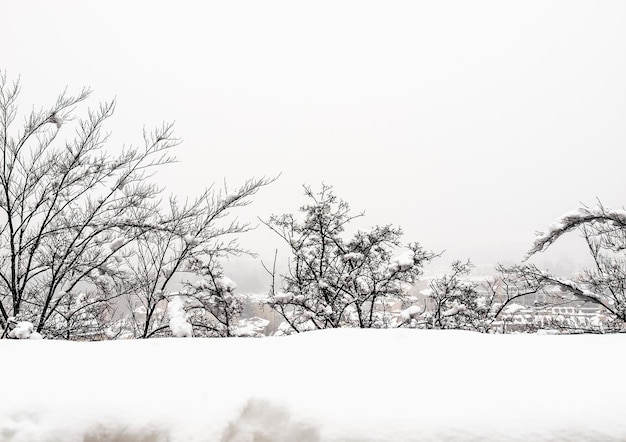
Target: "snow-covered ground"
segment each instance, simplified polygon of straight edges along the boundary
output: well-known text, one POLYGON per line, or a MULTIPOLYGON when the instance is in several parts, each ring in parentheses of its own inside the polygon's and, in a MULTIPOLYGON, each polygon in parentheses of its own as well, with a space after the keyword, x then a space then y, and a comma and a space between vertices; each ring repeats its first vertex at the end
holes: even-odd
POLYGON ((342 329, 314 332, 278 338, 169 339, 79 343, 41 340, 0 340, 0 438, 1 442, 78 441, 441 441, 626 441, 625 407, 626 385, 621 378, 626 335, 485 335, 456 331, 342 329))

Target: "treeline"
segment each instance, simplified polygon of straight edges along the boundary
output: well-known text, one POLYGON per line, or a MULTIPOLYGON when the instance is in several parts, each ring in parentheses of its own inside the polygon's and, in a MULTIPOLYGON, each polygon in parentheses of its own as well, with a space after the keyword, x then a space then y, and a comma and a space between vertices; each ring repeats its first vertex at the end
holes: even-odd
MULTIPOLYGON (((80 110, 91 93, 86 89, 75 95, 61 94, 51 107, 31 112, 17 125, 19 84, 0 73, 0 147, 2 154, 0 176, 0 333, 3 338, 104 339, 176 336, 261 336, 261 326, 240 319, 245 302, 220 264, 224 258, 248 252, 237 241, 250 227, 233 219, 232 211, 250 203, 254 194, 276 178, 252 178, 236 189, 208 187, 191 200, 164 199, 163 189, 150 180, 156 170, 174 161, 171 151, 178 143, 169 123, 145 133, 142 147, 127 147, 116 155, 107 150, 108 135, 103 128, 115 109, 115 102, 101 104, 95 109, 80 110)), ((590 303, 601 308, 603 321, 572 324, 557 320, 540 327, 589 332, 621 331, 626 317, 626 268, 622 253, 626 247, 626 213, 602 207, 582 208, 562 217, 534 242, 528 256, 543 251, 564 234, 577 230, 585 239, 596 266, 566 281, 527 263, 507 267, 498 265, 493 279, 478 283, 469 281, 471 262, 454 261, 449 273, 429 282, 429 289, 418 297, 410 290, 423 276, 423 268, 440 254, 423 249, 417 242, 403 242, 401 229, 394 226, 375 226, 348 236, 345 230, 358 215, 352 214, 348 205, 324 185, 315 190, 305 186, 306 203, 297 213, 273 216, 263 222, 290 251, 287 271, 278 275, 275 266, 267 266, 269 291, 262 304, 282 318, 279 335, 335 327, 387 328, 392 327, 457 328, 488 332, 506 332, 506 322, 515 312, 517 298, 544 293, 553 302, 590 303)), ((539 327, 536 322, 526 321, 528 331, 539 327)))

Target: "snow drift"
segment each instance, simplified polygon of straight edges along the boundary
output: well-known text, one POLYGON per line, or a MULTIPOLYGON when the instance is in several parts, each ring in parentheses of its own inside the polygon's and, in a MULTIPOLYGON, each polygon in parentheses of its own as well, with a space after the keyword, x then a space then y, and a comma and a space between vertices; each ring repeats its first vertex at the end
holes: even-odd
POLYGON ((281 338, 164 339, 82 343, 38 340, 0 340, 0 440, 13 442, 132 441, 461 441, 476 440, 509 441, 626 441, 626 423, 622 399, 626 392, 620 373, 606 375, 622 366, 621 350, 626 344, 625 335, 548 336, 544 335, 486 335, 456 331, 340 329, 305 333, 281 338))

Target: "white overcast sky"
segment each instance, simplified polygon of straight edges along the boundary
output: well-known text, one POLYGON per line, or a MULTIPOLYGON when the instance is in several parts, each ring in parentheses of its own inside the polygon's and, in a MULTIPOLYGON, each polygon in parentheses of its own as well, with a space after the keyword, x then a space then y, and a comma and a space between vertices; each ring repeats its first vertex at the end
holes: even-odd
MULTIPOLYGON (((181 162, 159 175, 170 191, 184 197, 213 182, 240 183, 248 177, 283 173, 278 181, 261 192, 241 217, 246 219, 294 211, 303 203, 301 184, 328 184, 356 210, 367 212, 361 226, 392 223, 404 227, 407 241, 416 241, 451 258, 471 258, 479 264, 521 260, 538 230, 580 203, 594 204, 596 196, 610 207, 625 205, 624 178, 626 148, 626 1, 432 1, 428 2, 302 1, 31 1, 3 0, 0 16, 0 67, 11 77, 21 76, 24 106, 48 104, 65 85, 74 91, 87 84, 95 90, 94 101, 118 98, 117 114, 109 126, 115 142, 141 142, 141 127, 176 120, 176 133, 185 141, 176 153, 181 162)), ((279 240, 262 228, 241 240, 268 261, 279 240)), ((571 249, 584 254, 582 244, 571 249)))

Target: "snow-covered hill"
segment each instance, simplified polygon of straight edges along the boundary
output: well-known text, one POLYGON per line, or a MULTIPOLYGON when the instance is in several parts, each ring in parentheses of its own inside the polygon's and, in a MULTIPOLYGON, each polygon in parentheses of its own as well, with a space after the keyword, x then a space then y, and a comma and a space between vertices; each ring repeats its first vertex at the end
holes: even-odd
POLYGON ((545 336, 537 335, 485 335, 454 331, 342 329, 307 333, 283 338, 173 339, 81 343, 38 340, 0 340, 0 441, 21 442, 60 441, 416 441, 608 441, 626 440, 623 398, 626 388, 621 376, 626 335, 545 336))

